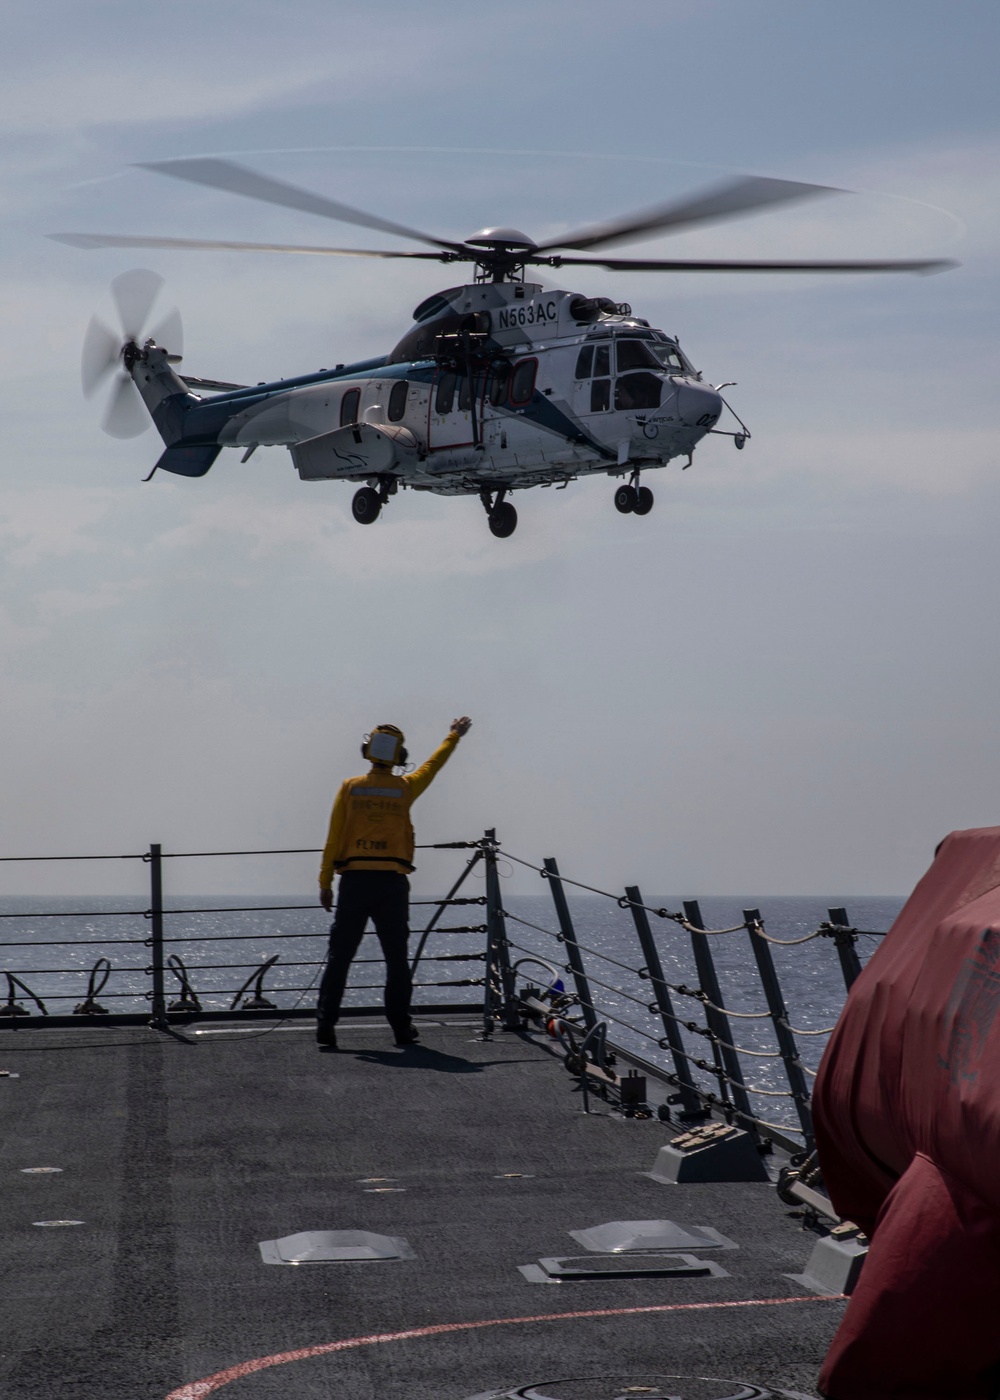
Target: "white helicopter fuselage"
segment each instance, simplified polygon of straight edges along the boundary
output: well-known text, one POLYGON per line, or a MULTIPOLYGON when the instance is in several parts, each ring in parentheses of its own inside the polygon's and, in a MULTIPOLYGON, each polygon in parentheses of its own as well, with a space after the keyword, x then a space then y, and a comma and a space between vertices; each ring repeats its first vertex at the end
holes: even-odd
MULTIPOLYGON (((193 401, 188 398, 180 443, 213 440, 221 446, 250 450, 262 445, 287 445, 302 480, 344 479, 458 495, 564 482, 584 473, 627 474, 687 457, 720 417, 722 400, 687 360, 676 341, 632 316, 630 309, 529 283, 472 284, 435 295, 417 308, 415 327, 388 358, 193 401), (477 340, 476 360, 461 359, 461 326, 477 340), (450 333, 460 361, 441 353, 441 337, 450 333)), ((141 366, 136 364, 136 382, 143 391, 141 366)))

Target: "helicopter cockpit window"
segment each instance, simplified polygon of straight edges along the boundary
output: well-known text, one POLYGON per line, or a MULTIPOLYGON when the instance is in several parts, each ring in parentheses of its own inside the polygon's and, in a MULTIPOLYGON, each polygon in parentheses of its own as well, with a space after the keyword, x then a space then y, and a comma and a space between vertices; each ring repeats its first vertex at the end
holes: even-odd
POLYGON ((663 381, 655 375, 647 372, 639 372, 621 376, 616 380, 615 393, 615 409, 621 411, 644 409, 654 409, 660 406, 663 381))
POLYGON ((340 417, 340 425, 345 426, 357 423, 360 400, 360 389, 356 388, 347 391, 341 400, 340 417))
POLYGON ((578 357, 575 374, 575 379, 580 380, 590 378, 592 367, 594 348, 591 344, 583 347, 580 352, 578 357))
POLYGON ((593 372, 595 377, 607 376, 611 374, 610 359, 610 343, 596 345, 593 372))
POLYGON ((438 380, 435 402, 435 413, 442 415, 449 414, 453 410, 456 382, 456 377, 454 373, 447 372, 441 374, 438 380))
POLYGON ((655 369, 660 368, 660 361, 656 358, 651 345, 642 340, 634 339, 622 339, 617 341, 617 367, 619 374, 632 370, 651 368, 655 369))
POLYGON ((688 368, 678 348, 670 342, 654 343, 649 347, 661 366, 668 371, 684 373, 688 368))
POLYGON ((402 420, 405 414, 408 389, 408 380, 399 380, 394 383, 390 393, 388 407, 388 421, 393 422, 398 422, 402 420))
POLYGON ((531 358, 520 361, 515 367, 511 375, 509 396, 511 404, 520 405, 527 404, 531 399, 534 392, 537 364, 537 359, 531 358))

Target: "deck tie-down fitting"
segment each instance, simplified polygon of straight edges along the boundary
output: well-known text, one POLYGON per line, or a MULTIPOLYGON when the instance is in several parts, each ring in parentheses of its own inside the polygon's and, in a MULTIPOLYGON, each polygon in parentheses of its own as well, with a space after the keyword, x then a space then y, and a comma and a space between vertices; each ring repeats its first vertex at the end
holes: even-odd
POLYGON ((167 1012, 189 1012, 201 1010, 201 1004, 195 992, 190 983, 186 967, 182 959, 177 954, 171 954, 167 960, 167 965, 181 984, 181 996, 167 1007, 167 1012))
POLYGON ((110 977, 111 962, 104 956, 98 958, 89 974, 86 998, 74 1008, 73 1015, 86 1015, 90 1014, 103 1015, 109 1014, 108 1009, 98 1003, 96 999, 110 977))
POLYGON ((239 1005, 241 999, 253 983, 254 987, 253 995, 247 996, 240 1009, 266 1010, 277 1009, 277 1005, 265 997, 263 991, 263 980, 266 973, 279 959, 280 954, 275 954, 266 961, 247 978, 243 985, 234 996, 229 1009, 236 1010, 239 1005))
POLYGON ((31 1014, 26 1008, 15 1000, 15 987, 36 1003, 42 1015, 48 1015, 48 1011, 42 1001, 21 979, 7 970, 5 974, 8 985, 8 997, 6 1003, 0 1007, 0 1016, 10 1017, 21 1016, 26 1016, 31 1014))

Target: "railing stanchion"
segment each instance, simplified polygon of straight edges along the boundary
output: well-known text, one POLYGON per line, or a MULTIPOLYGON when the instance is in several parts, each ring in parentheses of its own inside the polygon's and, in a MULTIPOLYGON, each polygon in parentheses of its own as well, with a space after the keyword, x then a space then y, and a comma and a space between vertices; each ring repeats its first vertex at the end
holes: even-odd
POLYGON ((682 1108, 681 1117, 688 1120, 704 1119, 709 1114, 697 1094, 686 1055, 677 1020, 674 1014, 669 988, 666 983, 659 954, 639 888, 633 885, 624 890, 629 902, 650 982, 653 988, 666 1039, 672 1055, 682 1108))
POLYGON ((151 1026, 156 1029, 165 1029, 167 1024, 164 989, 163 897, 162 888, 162 849, 160 843, 152 843, 149 848, 148 858, 150 867, 151 971, 152 979, 152 1007, 151 1026))
POLYGON ((543 862, 554 903, 560 928, 561 937, 566 949, 579 1003, 587 1031, 591 1031, 598 1022, 588 981, 555 858, 545 858, 543 862))
POLYGON ((743 912, 779 1048, 805 1141, 807 1150, 813 1151, 814 1137, 809 1102, 809 1093, 794 1036, 789 1025, 787 1010, 769 946, 761 934, 762 924, 759 909, 750 909, 743 912))
POLYGON ((486 868, 487 921, 487 952, 484 997, 484 1036, 489 1037, 492 1033, 494 1021, 498 1019, 506 1030, 520 1029, 520 1018, 517 1011, 514 976, 510 965, 509 950, 497 866, 497 845, 495 828, 484 831, 483 856, 486 868))
POLYGON ((829 908, 828 914, 846 988, 848 993, 862 970, 856 949, 856 936, 853 932, 845 907, 829 908))
POLYGON ((720 1088, 724 1098, 728 1098, 741 1116, 747 1120, 742 1124, 757 1142, 760 1137, 747 1093, 738 1054, 734 1047, 729 1021, 724 1009, 724 1004, 708 937, 699 931, 705 928, 698 901, 686 901, 683 906, 686 919, 693 928, 691 935, 692 947, 701 990, 707 998, 705 1006, 706 1021, 713 1038, 716 1062, 725 1077, 720 1074, 720 1088))

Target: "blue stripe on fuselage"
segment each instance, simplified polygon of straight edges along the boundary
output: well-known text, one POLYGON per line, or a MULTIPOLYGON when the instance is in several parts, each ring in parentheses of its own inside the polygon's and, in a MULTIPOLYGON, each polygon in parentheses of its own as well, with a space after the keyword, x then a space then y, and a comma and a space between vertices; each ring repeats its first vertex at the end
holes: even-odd
MULTIPOLYGON (((215 442, 227 422, 233 417, 251 407, 298 388, 332 382, 369 379, 374 377, 431 381, 434 373, 434 362, 387 365, 384 356, 345 366, 341 369, 320 371, 311 374, 212 395, 186 408, 183 418, 183 432, 173 440, 189 445, 215 442)), ((181 396, 164 402, 158 411, 165 414, 171 411, 165 405, 175 405, 181 396)))
POLYGON ((370 378, 376 370, 383 369, 387 377, 403 377, 398 371, 405 371, 408 366, 386 366, 385 356, 351 364, 335 370, 324 370, 296 377, 225 392, 212 396, 211 403, 231 403, 245 406, 248 399, 253 401, 303 386, 354 378, 370 378))

